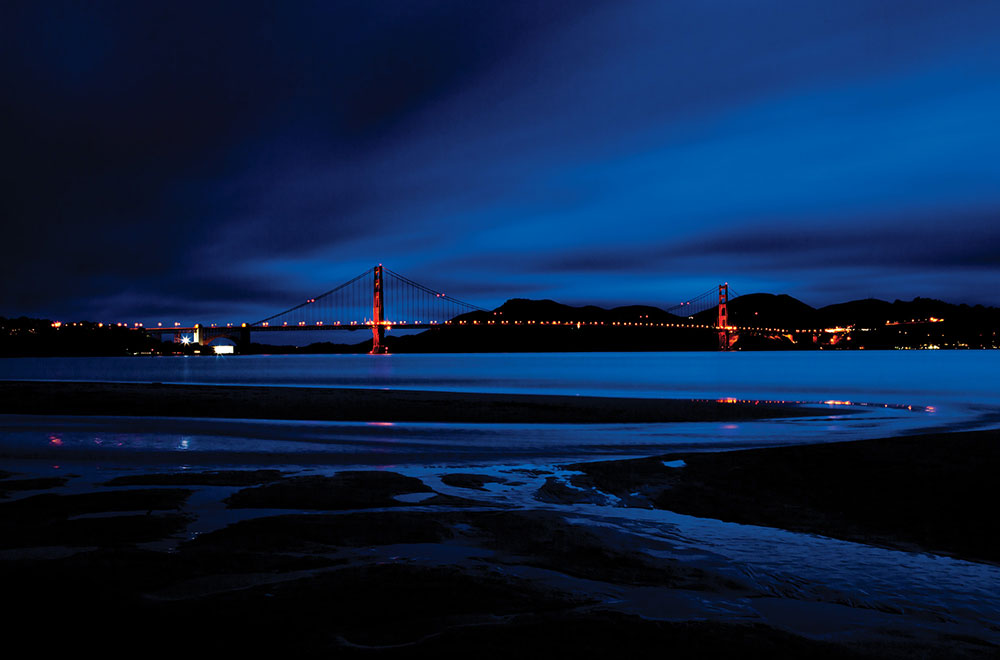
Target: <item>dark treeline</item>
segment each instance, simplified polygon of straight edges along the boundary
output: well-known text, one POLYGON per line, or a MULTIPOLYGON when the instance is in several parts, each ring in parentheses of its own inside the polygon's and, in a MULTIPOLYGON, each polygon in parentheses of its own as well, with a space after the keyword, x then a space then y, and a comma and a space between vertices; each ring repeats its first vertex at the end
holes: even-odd
MULTIPOLYGON (((731 348, 735 350, 814 350, 819 349, 1000 348, 1000 309, 982 306, 956 305, 927 298, 891 302, 868 299, 815 308, 787 295, 750 294, 729 301, 729 325, 758 330, 736 330, 731 348)), ((455 323, 416 334, 397 335, 389 331, 385 340, 392 353, 719 350, 718 333, 710 327, 676 328, 666 324, 716 325, 717 310, 713 308, 689 317, 679 317, 655 307, 632 306, 609 309, 594 306, 572 307, 549 300, 512 299, 495 310, 469 313, 455 319, 455 323), (551 326, 552 321, 573 324, 551 326)), ((56 324, 48 320, 26 318, 8 319, 0 317, 0 356, 96 356, 212 354, 212 347, 160 341, 142 331, 121 326, 83 322, 56 324)), ((237 348, 243 354, 291 353, 367 353, 372 345, 370 339, 353 343, 321 341, 302 346, 251 343, 237 348)), ((331 331, 330 339, 353 338, 357 335, 331 331)))

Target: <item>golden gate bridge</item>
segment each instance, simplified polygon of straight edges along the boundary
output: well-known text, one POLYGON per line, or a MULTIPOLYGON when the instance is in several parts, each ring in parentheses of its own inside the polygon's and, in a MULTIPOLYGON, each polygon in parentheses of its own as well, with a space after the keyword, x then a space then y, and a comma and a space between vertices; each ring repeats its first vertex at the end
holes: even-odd
POLYGON ((518 320, 505 319, 479 306, 463 301, 414 281, 379 264, 340 285, 282 311, 252 323, 199 324, 184 328, 175 323, 173 327, 136 327, 148 333, 161 336, 173 334, 175 341, 187 340, 206 345, 222 337, 242 345, 249 344, 251 333, 314 330, 370 330, 372 334, 372 354, 386 353, 385 333, 391 329, 422 330, 441 327, 482 326, 574 326, 651 327, 701 329, 718 333, 719 350, 729 350, 741 332, 762 332, 792 334, 820 332, 814 329, 791 329, 730 325, 728 313, 730 287, 725 283, 666 309, 669 319, 628 318, 616 319, 577 318, 518 320), (697 316, 714 307, 717 311, 711 323, 693 322, 697 316))

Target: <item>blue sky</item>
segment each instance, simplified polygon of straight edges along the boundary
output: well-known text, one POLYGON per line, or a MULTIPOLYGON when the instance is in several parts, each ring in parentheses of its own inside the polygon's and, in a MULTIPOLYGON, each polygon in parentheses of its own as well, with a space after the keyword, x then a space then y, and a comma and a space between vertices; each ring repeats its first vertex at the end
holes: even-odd
POLYGON ((142 3, 6 3, 0 12, 0 80, 7 91, 0 126, 7 149, 1 210, 8 235, 2 249, 0 315, 195 321, 252 319, 327 289, 380 262, 418 281, 489 308, 511 297, 553 298, 570 303, 670 305, 726 280, 739 292, 785 292, 815 306, 868 296, 889 299, 929 296, 956 302, 1000 304, 1000 9, 996 2, 465 2, 455 1, 395 3, 174 3, 156 8, 142 3))

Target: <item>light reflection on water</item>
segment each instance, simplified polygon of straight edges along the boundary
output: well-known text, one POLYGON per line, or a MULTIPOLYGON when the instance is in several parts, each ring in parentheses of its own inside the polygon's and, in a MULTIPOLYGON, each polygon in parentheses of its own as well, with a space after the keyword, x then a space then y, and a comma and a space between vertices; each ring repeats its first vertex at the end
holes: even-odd
POLYGON ((0 457, 56 456, 79 459, 170 462, 170 454, 185 452, 185 461, 210 464, 231 463, 294 462, 344 464, 369 464, 383 461, 388 452, 396 463, 494 463, 512 460, 542 462, 685 451, 699 451, 871 438, 873 427, 884 435, 917 431, 928 425, 928 414, 904 408, 879 408, 852 414, 735 422, 697 422, 646 424, 493 424, 402 422, 346 422, 176 418, 0 415, 0 457))

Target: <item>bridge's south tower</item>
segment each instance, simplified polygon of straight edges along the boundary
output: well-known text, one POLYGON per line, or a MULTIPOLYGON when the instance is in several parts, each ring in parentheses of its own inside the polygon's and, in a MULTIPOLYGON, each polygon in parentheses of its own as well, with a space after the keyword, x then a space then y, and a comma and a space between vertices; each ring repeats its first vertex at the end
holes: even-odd
POLYGON ((383 267, 380 263, 374 270, 373 313, 373 323, 372 327, 373 335, 373 342, 371 354, 384 354, 388 352, 384 339, 385 328, 384 321, 383 267))
POLYGON ((718 322, 717 320, 719 344, 720 350, 728 350, 730 345, 729 340, 727 302, 728 304, 728 284, 719 284, 718 322))

